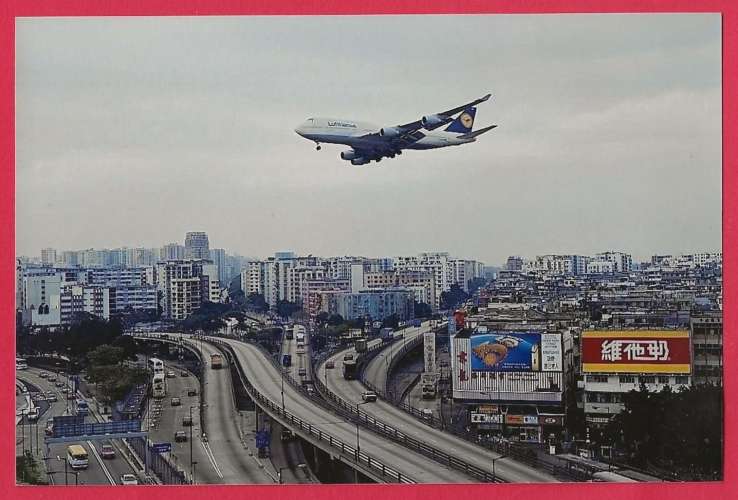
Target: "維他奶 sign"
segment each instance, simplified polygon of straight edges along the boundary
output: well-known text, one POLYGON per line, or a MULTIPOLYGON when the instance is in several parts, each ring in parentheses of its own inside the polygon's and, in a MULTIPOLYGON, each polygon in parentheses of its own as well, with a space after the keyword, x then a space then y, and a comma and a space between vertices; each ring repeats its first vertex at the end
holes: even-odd
POLYGON ((691 344, 688 330, 656 330, 612 331, 602 330, 600 331, 585 331, 582 336, 582 368, 585 373, 601 372, 608 373, 672 373, 689 374, 691 370, 691 344))

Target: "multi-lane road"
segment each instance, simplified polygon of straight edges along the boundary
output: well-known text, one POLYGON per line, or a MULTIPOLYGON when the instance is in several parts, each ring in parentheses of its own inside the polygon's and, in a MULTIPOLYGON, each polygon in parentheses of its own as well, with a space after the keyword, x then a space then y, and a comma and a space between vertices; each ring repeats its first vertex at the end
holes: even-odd
MULTIPOLYGON (((17 378, 46 393, 50 392, 56 394, 57 402, 49 402, 49 406, 40 416, 37 423, 38 429, 27 424, 25 429, 20 428, 24 421, 17 427, 17 435, 19 436, 32 429, 34 439, 32 449, 35 455, 36 447, 36 431, 39 437, 38 447, 39 453, 36 457, 46 463, 45 470, 49 473, 50 481, 56 484, 68 484, 111 485, 120 484, 120 479, 123 474, 134 474, 138 473, 124 457, 122 443, 114 440, 113 444, 116 448, 116 457, 112 459, 103 459, 99 452, 102 442, 98 441, 82 441, 78 443, 50 444, 47 449, 43 442, 44 430, 47 419, 57 416, 69 414, 72 401, 68 401, 65 394, 51 382, 39 376, 41 370, 33 368, 17 372, 17 378), (81 444, 86 450, 89 457, 89 468, 72 472, 70 467, 65 468, 67 449, 69 444, 81 444)), ((26 448, 30 447, 30 439, 26 433, 26 448)), ((86 420, 95 421, 95 417, 89 415, 86 420)))
MULTIPOLYGON (((509 482, 553 482, 558 481, 551 475, 507 458, 500 460, 500 455, 457 437, 424 424, 419 419, 383 400, 379 399, 375 402, 363 405, 362 410, 379 420, 396 428, 404 433, 483 469, 491 469, 492 459, 496 461, 495 473, 502 479, 509 482)), ((335 354, 319 365, 316 375, 321 380, 327 380, 327 389, 348 402, 356 404, 362 401, 362 393, 368 389, 359 380, 345 380, 342 375, 341 366, 344 355, 348 352, 355 353, 353 348, 335 354), (335 369, 326 369, 326 362, 332 360, 335 365, 335 369)), ((404 329, 404 339, 397 341, 377 355, 368 363, 365 373, 375 386, 384 388, 389 364, 393 355, 401 349, 402 345, 430 330, 432 325, 428 321, 420 327, 404 329)))

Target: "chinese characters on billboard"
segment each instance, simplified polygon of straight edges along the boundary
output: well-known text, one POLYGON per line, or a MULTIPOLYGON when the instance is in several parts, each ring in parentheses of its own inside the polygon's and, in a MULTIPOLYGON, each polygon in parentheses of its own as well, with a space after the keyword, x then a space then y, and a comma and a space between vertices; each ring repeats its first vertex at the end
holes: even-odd
POLYGON ((585 331, 582 336, 582 363, 584 372, 629 373, 690 373, 691 357, 689 331, 672 330, 609 331, 585 331))

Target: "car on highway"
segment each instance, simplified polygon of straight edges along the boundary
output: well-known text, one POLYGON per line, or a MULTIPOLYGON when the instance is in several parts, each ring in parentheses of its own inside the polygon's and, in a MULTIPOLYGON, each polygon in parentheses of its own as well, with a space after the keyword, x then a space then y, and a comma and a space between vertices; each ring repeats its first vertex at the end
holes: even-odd
POLYGON ((106 443, 101 446, 100 453, 101 457, 105 459, 111 459, 115 458, 116 454, 114 447, 110 443, 106 443))
POLYGON ((375 402, 377 399, 377 394, 373 391, 366 391, 362 393, 362 400, 366 402, 375 402))
POLYGON ((298 375, 303 377, 307 375, 306 368, 299 368, 298 373, 298 375))
POLYGON ((180 376, 183 377, 189 377, 189 372, 188 372, 184 370, 180 372, 180 376))
POLYGON ((25 413, 28 421, 31 422, 36 421, 39 419, 40 415, 39 406, 35 406, 31 409, 26 411, 25 413))
POLYGON ((182 419, 182 425, 185 426, 192 426, 193 424, 192 417, 189 415, 185 415, 182 419))
POLYGON ((333 360, 330 360, 326 362, 325 368, 328 369, 333 369, 335 368, 335 364, 333 360))
POLYGON ((174 436, 175 440, 175 442, 186 442, 187 440, 187 436, 185 431, 181 430, 180 431, 176 431, 174 436))
POLYGON ((46 401, 54 402, 58 401, 58 399, 56 393, 52 392, 47 392, 46 395, 46 401))
POLYGON ((197 389, 193 388, 189 388, 187 394, 189 396, 197 396, 197 389))
POLYGON ((428 420, 432 420, 433 418, 433 412, 431 409, 425 408, 426 409, 422 409, 421 412, 423 419, 428 420))
POLYGON ((37 375, 41 378, 46 378, 50 375, 47 372, 43 371, 42 371, 37 375))
POLYGON ((65 386, 61 388, 61 392, 65 394, 67 394, 69 392, 69 388, 65 386))
POLYGON ((45 435, 49 436, 53 435, 53 419, 47 419, 45 429, 45 435))
POLYGON ((120 479, 121 485, 138 485, 138 481, 135 475, 133 474, 123 474, 120 479))
POLYGON ((171 406, 179 406, 181 405, 181 401, 180 398, 176 397, 172 397, 170 402, 171 404, 171 406))
POLYGON ((354 357, 352 353, 347 353, 346 355, 345 353, 343 360, 346 361, 350 361, 354 359, 354 357))
POLYGON ((166 374, 166 378, 174 378, 176 377, 176 373, 173 371, 167 371, 166 374))
POLYGON ((50 382, 55 382, 57 381, 57 377, 55 375, 51 374, 50 374, 47 379, 50 382))
POLYGON ((60 388, 65 386, 65 383, 62 381, 57 381, 53 384, 57 387, 60 388))
POLYGON ((291 441, 294 437, 294 435, 292 431, 288 429, 282 429, 280 437, 281 441, 291 441))

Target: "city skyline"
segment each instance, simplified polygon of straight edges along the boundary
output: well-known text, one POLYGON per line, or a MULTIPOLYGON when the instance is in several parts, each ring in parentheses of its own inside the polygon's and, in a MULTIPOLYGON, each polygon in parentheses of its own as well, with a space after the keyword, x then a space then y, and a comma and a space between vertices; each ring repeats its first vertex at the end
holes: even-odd
MULTIPOLYGON (((519 257, 527 261, 543 256, 585 256, 589 257, 608 252, 624 253, 633 256, 627 249, 602 249, 591 254, 572 252, 561 253, 545 252, 535 255, 524 255, 520 253, 513 253, 509 255, 501 262, 487 262, 473 255, 456 255, 445 250, 437 250, 425 249, 408 255, 418 255, 426 253, 447 253, 452 258, 469 259, 478 261, 489 267, 504 267, 508 258, 519 257)), ((297 257, 311 256, 321 258, 355 257, 360 258, 390 258, 403 256, 399 254, 369 255, 363 255, 356 253, 350 253, 341 255, 319 254, 308 252, 301 253, 290 249, 279 249, 265 255, 243 254, 236 250, 225 248, 214 248, 210 251, 221 250, 225 251, 226 255, 255 260, 263 260, 275 257, 279 254, 292 253, 297 257)), ((56 254, 56 261, 60 261, 62 252, 84 252, 89 250, 102 251, 133 250, 139 249, 164 251, 166 247, 177 243, 183 250, 186 246, 173 241, 159 245, 149 246, 138 246, 106 247, 98 248, 94 247, 73 249, 67 248, 45 247, 33 254, 23 255, 17 254, 16 258, 43 259, 43 253, 47 250, 53 250, 56 254)), ((698 251, 686 253, 668 252, 663 252, 642 258, 634 257, 634 262, 648 263, 652 257, 723 253, 721 249, 699 249, 698 251)), ((160 260, 192 260, 186 257, 167 259, 160 256, 160 260)))
POLYGON ((205 227, 216 246, 249 255, 268 255, 279 249, 323 255, 411 255, 433 248, 499 265, 510 255, 540 256, 543 252, 589 254, 613 248, 631 252, 638 261, 659 253, 688 253, 721 249, 721 154, 720 15, 632 15, 409 16, 282 18, 192 18, 18 19, 17 26, 16 253, 29 255, 45 247, 96 248, 134 242, 146 248, 177 240, 190 228, 205 227), (341 148, 325 147, 319 154, 292 131, 307 116, 326 115, 369 120, 381 125, 400 123, 489 92, 494 96, 476 118, 480 126, 491 122, 499 126, 476 145, 431 153, 413 152, 371 168, 348 168, 338 157, 341 148), (331 42, 344 34, 352 40, 345 47, 331 42), (457 33, 440 42, 435 33, 457 33), (409 43, 408 30, 418 35, 409 43))

